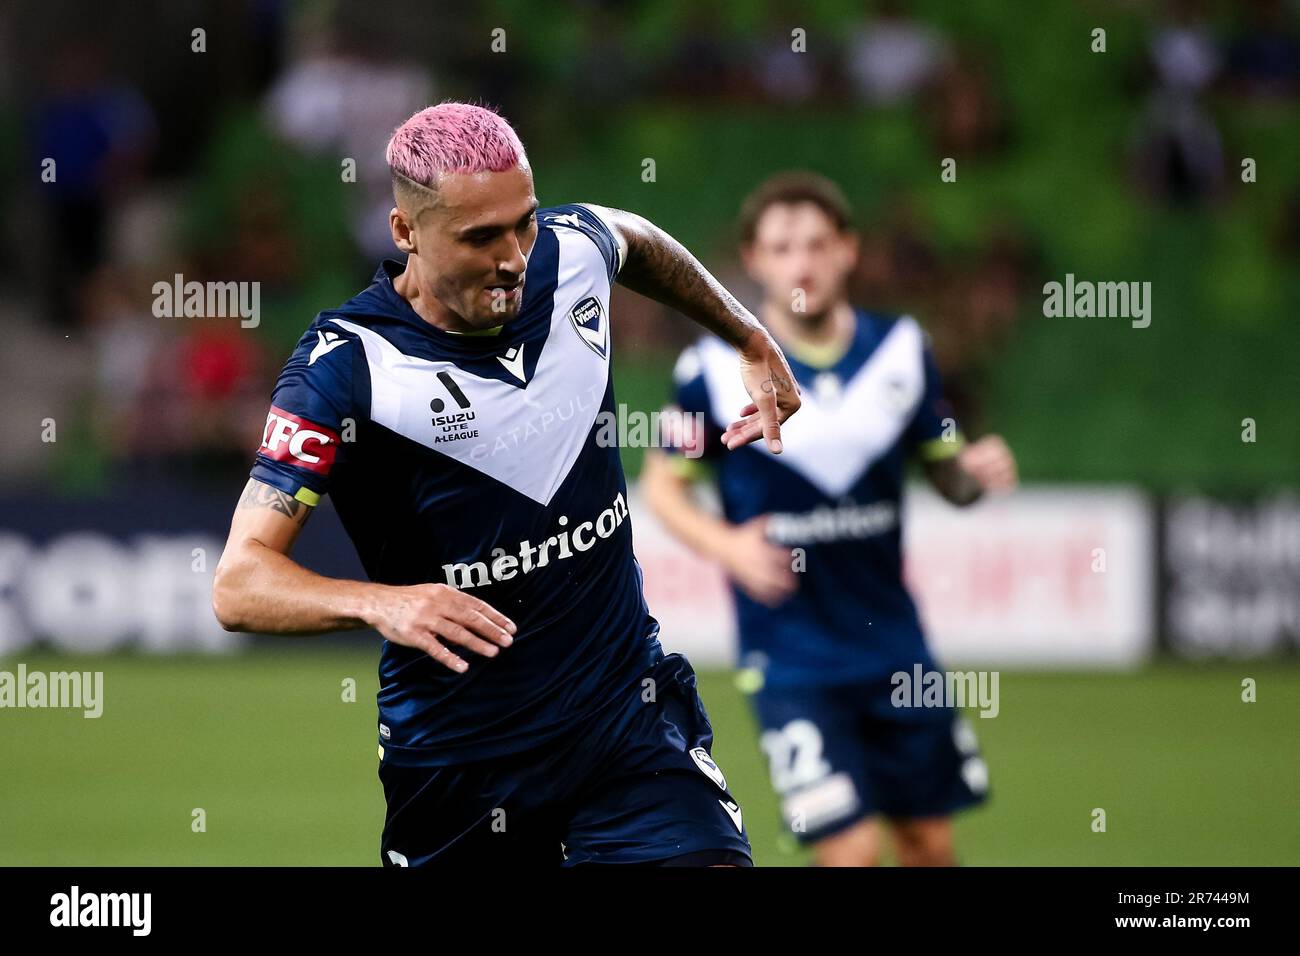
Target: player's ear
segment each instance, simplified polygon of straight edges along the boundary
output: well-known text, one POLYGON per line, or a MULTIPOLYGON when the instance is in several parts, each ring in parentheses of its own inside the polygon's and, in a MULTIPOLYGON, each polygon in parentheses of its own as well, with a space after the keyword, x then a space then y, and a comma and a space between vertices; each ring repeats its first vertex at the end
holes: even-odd
POLYGON ((859 256, 859 235, 854 229, 846 229, 841 234, 841 240, 843 244, 845 263, 846 268, 850 270, 855 269, 859 256))
POLYGON ((406 213, 395 205, 390 211, 390 228, 393 241, 399 251, 409 254, 417 254, 413 226, 406 213))

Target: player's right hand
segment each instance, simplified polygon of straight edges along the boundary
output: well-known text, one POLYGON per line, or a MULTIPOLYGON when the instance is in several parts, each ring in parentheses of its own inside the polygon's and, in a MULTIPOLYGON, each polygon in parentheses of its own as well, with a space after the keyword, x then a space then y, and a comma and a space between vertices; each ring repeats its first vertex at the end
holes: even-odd
POLYGON ((423 650, 435 660, 454 671, 464 674, 469 664, 445 645, 454 644, 485 657, 495 657, 502 648, 510 646, 517 628, 511 620, 481 600, 445 584, 423 584, 405 587, 384 586, 377 593, 372 625, 386 638, 394 643, 423 650))
POLYGON ((799 386, 779 346, 767 331, 760 327, 755 330, 739 353, 740 370, 743 384, 751 399, 750 403, 740 410, 740 419, 729 424, 722 435, 722 441, 730 451, 762 438, 774 455, 782 452, 781 425, 799 409, 801 403, 799 386))
POLYGON ((734 527, 721 557, 724 569, 741 590, 753 600, 768 607, 776 607, 791 597, 798 590, 798 580, 794 571, 791 550, 772 543, 766 536, 767 516, 761 515, 734 527))

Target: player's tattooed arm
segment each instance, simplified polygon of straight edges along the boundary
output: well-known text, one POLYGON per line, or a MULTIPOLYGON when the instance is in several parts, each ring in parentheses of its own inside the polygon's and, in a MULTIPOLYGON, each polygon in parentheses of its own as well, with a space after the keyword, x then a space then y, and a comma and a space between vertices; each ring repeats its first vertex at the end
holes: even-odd
POLYGON ((764 331, 753 315, 730 294, 684 246, 663 230, 637 214, 605 207, 591 206, 618 238, 624 259, 617 278, 621 285, 680 311, 739 350, 744 349, 751 337, 764 331))
POLYGON ((312 507, 256 479, 250 479, 234 512, 229 536, 214 577, 212 593, 214 614, 225 629, 273 634, 308 634, 371 627, 395 643, 420 649, 451 670, 464 673, 469 663, 450 648, 454 645, 484 657, 492 657, 513 642, 514 623, 481 600, 443 584, 396 586, 323 577, 298 564, 289 555, 312 507))
POLYGON ((238 504, 239 509, 266 509, 281 514, 290 519, 299 527, 304 524, 312 508, 285 492, 251 478, 244 489, 238 504))
POLYGON ((800 407, 799 388, 780 348, 754 316, 680 243, 663 230, 638 215, 620 210, 591 206, 619 240, 620 250, 626 249, 617 280, 627 288, 676 309, 736 348, 741 358, 741 374, 752 402, 740 411, 741 418, 727 427, 722 439, 728 448, 735 448, 763 437, 773 452, 781 451, 780 425, 800 407))

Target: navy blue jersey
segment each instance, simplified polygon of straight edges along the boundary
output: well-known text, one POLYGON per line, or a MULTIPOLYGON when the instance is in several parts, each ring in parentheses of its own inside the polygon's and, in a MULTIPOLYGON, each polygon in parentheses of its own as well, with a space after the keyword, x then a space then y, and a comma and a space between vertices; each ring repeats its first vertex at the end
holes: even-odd
POLYGON ((783 426, 783 454, 774 456, 762 441, 728 452, 721 443, 721 433, 736 409, 747 403, 735 352, 715 338, 705 338, 682 354, 675 371, 676 400, 682 411, 702 416, 703 432, 690 432, 691 456, 713 463, 724 514, 733 524, 768 514, 768 539, 792 549, 799 591, 775 610, 758 604, 734 587, 743 665, 761 669, 768 687, 830 686, 874 680, 918 663, 929 664, 916 609, 903 584, 900 542, 900 508, 906 458, 914 449, 929 455, 952 454, 960 447, 960 436, 943 399, 935 366, 916 321, 856 312, 856 332, 846 352, 824 368, 807 363, 787 349, 787 358, 801 389, 802 409, 783 426))
POLYGON ((371 581, 394 585, 443 583, 472 593, 511 618, 518 628, 513 645, 491 660, 461 651, 470 669, 458 675, 421 651, 384 641, 380 662, 379 731, 385 759, 396 764, 439 765, 484 759, 533 747, 572 728, 661 657, 657 625, 643 600, 641 571, 634 557, 626 487, 617 446, 597 441, 599 412, 614 413, 608 312, 611 285, 619 266, 618 244, 601 220, 587 209, 573 205, 540 210, 538 238, 529 258, 520 313, 495 335, 453 334, 425 323, 392 285, 405 266, 385 259, 369 288, 338 308, 319 313, 280 374, 252 477, 312 504, 328 493, 371 581))

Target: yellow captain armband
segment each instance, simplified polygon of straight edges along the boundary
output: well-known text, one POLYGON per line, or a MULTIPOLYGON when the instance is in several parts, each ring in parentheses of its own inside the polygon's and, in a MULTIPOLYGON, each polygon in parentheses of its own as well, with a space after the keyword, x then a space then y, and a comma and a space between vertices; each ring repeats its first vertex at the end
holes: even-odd
POLYGON ((679 454, 667 455, 670 467, 675 475, 680 478, 691 481, 705 480, 710 474, 710 466, 699 458, 689 458, 679 454))
POLYGON ((320 494, 304 486, 297 491, 294 496, 295 500, 312 507, 316 507, 321 499, 320 494))
POLYGON ((745 694, 750 695, 756 694, 763 688, 765 681, 765 674, 760 668, 748 667, 736 671, 734 681, 736 688, 745 694))
POLYGON ((940 461, 953 457, 959 453, 966 444, 964 437, 959 432, 951 440, 940 437, 921 443, 918 448, 918 453, 922 461, 931 462, 940 461))

